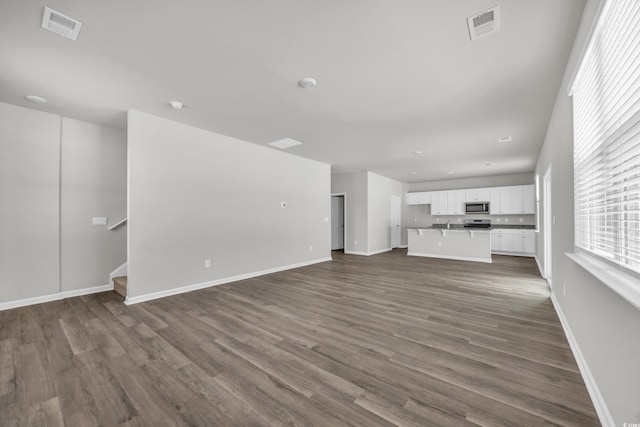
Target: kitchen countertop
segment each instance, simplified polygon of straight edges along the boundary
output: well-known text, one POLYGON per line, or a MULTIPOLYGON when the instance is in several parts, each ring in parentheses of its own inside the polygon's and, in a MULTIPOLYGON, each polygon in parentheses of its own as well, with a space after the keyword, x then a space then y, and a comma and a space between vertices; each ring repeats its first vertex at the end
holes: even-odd
MULTIPOLYGON (((489 231, 495 229, 506 229, 535 230, 535 225, 506 224, 492 224, 492 226, 488 228, 470 227, 464 227, 463 225, 453 224, 448 230, 460 230, 465 231, 469 230, 480 231, 485 230, 489 231)), ((433 224, 432 226, 414 227, 404 227, 405 229, 410 230, 412 229, 417 230, 443 229, 447 230, 447 229, 446 224, 433 224)))

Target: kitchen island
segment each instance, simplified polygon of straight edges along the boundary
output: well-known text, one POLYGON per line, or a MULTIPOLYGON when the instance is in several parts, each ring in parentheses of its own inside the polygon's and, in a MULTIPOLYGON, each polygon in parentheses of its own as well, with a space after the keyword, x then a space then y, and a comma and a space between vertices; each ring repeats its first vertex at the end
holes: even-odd
POLYGON ((453 228, 408 228, 408 251, 407 255, 470 261, 491 263, 491 232, 487 229, 453 228))

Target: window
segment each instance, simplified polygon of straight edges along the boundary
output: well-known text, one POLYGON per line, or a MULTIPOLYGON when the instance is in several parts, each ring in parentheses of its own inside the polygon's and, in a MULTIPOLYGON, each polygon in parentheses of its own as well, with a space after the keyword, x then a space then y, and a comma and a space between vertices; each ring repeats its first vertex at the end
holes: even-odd
POLYGON ((636 0, 608 0, 601 13, 572 88, 574 115, 574 175, 575 197, 575 246, 636 273, 640 273, 640 2, 636 0))

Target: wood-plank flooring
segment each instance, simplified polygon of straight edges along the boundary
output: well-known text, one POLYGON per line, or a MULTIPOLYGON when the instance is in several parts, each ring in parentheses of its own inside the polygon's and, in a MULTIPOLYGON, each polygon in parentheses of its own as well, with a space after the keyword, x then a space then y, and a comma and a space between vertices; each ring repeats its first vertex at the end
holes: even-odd
POLYGON ((126 307, 115 292, 104 293, 0 312, 0 426, 91 426, 267 426, 290 425, 313 426, 589 426, 600 425, 549 297, 549 292, 532 259, 498 256, 489 264, 407 257, 403 249, 366 258, 335 253, 333 261, 126 307))

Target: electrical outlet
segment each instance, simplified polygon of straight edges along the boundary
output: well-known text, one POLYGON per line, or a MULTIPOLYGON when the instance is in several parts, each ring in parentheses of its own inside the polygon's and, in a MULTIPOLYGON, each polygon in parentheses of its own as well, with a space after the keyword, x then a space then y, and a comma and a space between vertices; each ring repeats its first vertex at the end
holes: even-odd
POLYGON ((205 259, 205 268, 211 268, 211 260, 209 259, 205 259))
POLYGON ((309 252, 313 252, 313 247, 311 244, 309 247, 309 252))
POLYGON ((324 217, 324 222, 329 222, 329 217, 324 217))
POLYGON ((354 240, 354 246, 358 245, 357 244, 357 240, 354 240))
POLYGON ((501 221, 499 217, 498 219, 497 217, 496 222, 500 223, 501 221))
POLYGON ((519 218, 519 222, 522 223, 523 223, 523 218, 519 218))
POLYGON ((566 282, 563 282, 563 296, 566 296, 566 282))
POLYGON ((507 219, 506 217, 504 220, 505 223, 509 221, 508 217, 507 219))
POLYGON ((373 243, 374 246, 376 244, 376 240, 374 238, 373 243))
POLYGON ((552 218, 552 223, 554 227, 556 224, 556 218, 554 215, 552 218))
POLYGON ((418 219, 416 218, 414 218, 414 222, 418 222, 418 219))

